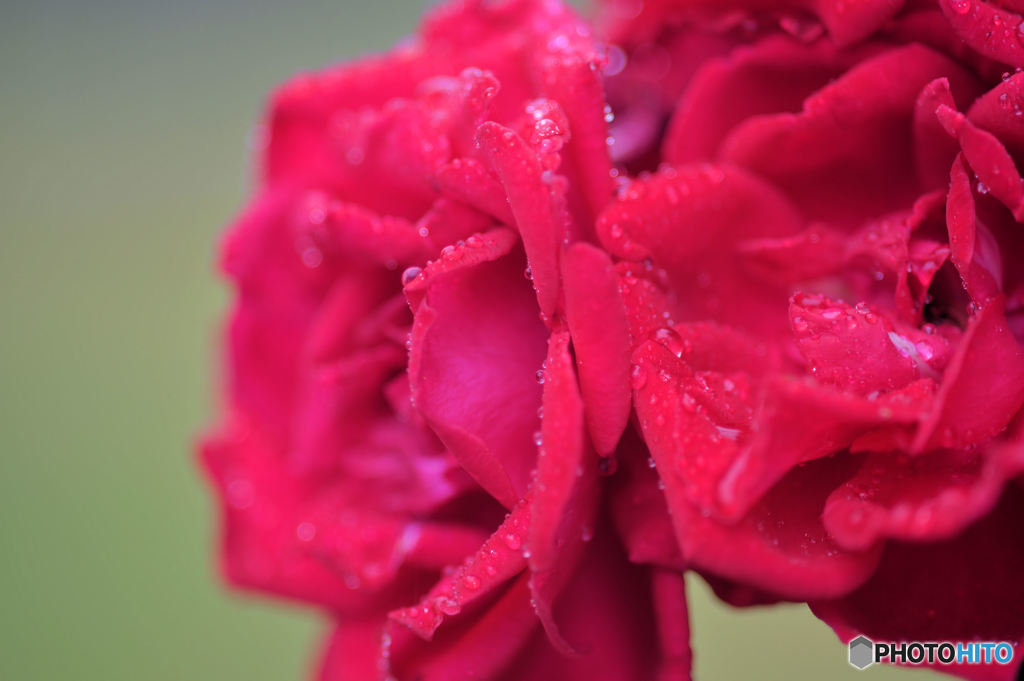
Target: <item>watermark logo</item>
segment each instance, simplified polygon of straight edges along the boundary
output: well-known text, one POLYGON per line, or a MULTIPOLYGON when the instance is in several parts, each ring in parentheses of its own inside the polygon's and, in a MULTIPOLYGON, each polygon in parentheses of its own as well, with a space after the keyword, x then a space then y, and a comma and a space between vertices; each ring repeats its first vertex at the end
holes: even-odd
POLYGON ((874 663, 873 642, 862 635, 850 641, 849 646, 849 660, 850 664, 858 669, 863 670, 874 663))
POLYGON ((874 641, 862 635, 849 641, 849 663, 861 671, 874 664, 907 664, 911 665, 930 664, 946 665, 951 664, 964 664, 973 665, 988 664, 1007 665, 1011 663, 1015 654, 1015 645, 1007 642, 890 642, 874 641))

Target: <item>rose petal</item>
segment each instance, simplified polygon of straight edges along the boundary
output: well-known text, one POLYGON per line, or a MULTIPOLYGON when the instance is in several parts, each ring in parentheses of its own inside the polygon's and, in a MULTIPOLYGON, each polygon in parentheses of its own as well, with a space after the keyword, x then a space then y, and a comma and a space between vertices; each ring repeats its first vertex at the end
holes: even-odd
POLYGON ((1004 203, 1019 221, 1024 218, 1024 190, 1021 177, 1010 155, 1003 144, 992 134, 975 126, 966 116, 948 106, 942 105, 936 109, 936 115, 946 130, 958 140, 963 156, 987 191, 1004 203))
POLYGON ((951 144, 935 114, 940 105, 954 110, 956 106, 947 78, 939 78, 927 84, 922 90, 915 103, 913 128, 916 168, 919 181, 923 187, 941 188, 947 183, 946 170, 951 164, 957 153, 957 145, 951 144))
POLYGON ((617 533, 625 547, 630 561, 635 563, 648 564, 679 570, 683 568, 682 558, 675 537, 664 493, 657 486, 658 476, 654 468, 655 463, 641 438, 630 428, 626 432, 615 455, 621 462, 610 492, 610 504, 612 516, 617 533))
POLYGON ((577 208, 578 222, 586 227, 586 233, 600 211, 612 198, 611 162, 607 141, 608 125, 605 119, 606 101, 601 77, 596 67, 601 61, 589 36, 581 40, 581 32, 562 32, 549 39, 547 49, 538 58, 545 95, 559 102, 567 117, 572 136, 563 155, 562 169, 577 192, 573 192, 572 197, 578 196, 583 206, 577 208))
POLYGON ((807 44, 782 36, 771 36, 749 47, 737 49, 725 58, 707 61, 695 76, 675 109, 663 147, 663 156, 670 163, 677 165, 689 162, 715 160, 718 147, 729 131, 748 117, 781 112, 798 112, 805 98, 838 76, 856 60, 856 55, 837 51, 832 43, 825 41, 807 44))
POLYGON ((370 617, 363 619, 348 619, 336 622, 324 645, 317 677, 317 681, 379 681, 378 654, 384 623, 382 617, 370 617))
MULTIPOLYGON (((852 459, 825 459, 794 468, 735 524, 724 524, 690 502, 683 475, 677 473, 673 459, 664 455, 672 451, 657 432, 646 428, 644 434, 656 462, 678 541, 685 559, 693 566, 790 598, 801 599, 815 592, 842 594, 857 586, 871 573, 877 560, 877 551, 846 552, 836 545, 821 525, 820 514, 828 493, 851 473, 852 459)), ((648 395, 641 388, 637 393, 637 410, 641 424, 656 421, 657 416, 647 411, 648 395)), ((653 384, 658 380, 648 364, 647 381, 653 384)))
POLYGON ((849 549, 865 549, 882 537, 918 541, 936 541, 950 538, 989 512, 999 499, 1004 483, 1024 469, 1024 446, 997 445, 981 452, 942 450, 913 458, 894 452, 869 455, 856 475, 835 490, 826 503, 823 519, 826 527, 839 544, 849 549))
POLYGON ((986 303, 969 321, 967 328, 946 370, 933 408, 928 418, 922 423, 911 450, 918 453, 928 447, 958 447, 982 442, 1002 431, 1024 403, 1024 351, 1007 326, 1002 297, 986 303))
POLYGON ((661 28, 696 10, 708 8, 715 10, 803 10, 813 13, 825 26, 836 43, 843 46, 859 41, 871 34, 895 15, 903 6, 903 0, 867 0, 853 4, 848 4, 842 0, 746 0, 662 0, 645 2, 638 11, 635 4, 629 0, 605 0, 605 12, 612 17, 620 17, 618 26, 613 24, 614 36, 629 35, 649 38, 661 28))
POLYGON ((504 187, 527 253, 533 285, 536 290, 541 312, 549 318, 553 313, 559 296, 558 258, 562 240, 568 236, 568 224, 565 216, 561 215, 550 186, 542 180, 543 169, 537 156, 519 135, 497 123, 489 122, 481 126, 478 132, 478 140, 504 187))
POLYGON ((430 641, 446 618, 457 618, 463 609, 478 600, 487 597, 521 572, 527 565, 521 549, 530 526, 531 513, 530 504, 526 501, 521 501, 475 554, 471 555, 457 568, 437 583, 416 605, 389 613, 389 619, 403 625, 425 640, 430 641))
POLYGON ((1022 20, 1021 13, 1010 8, 1003 8, 999 4, 982 0, 940 0, 939 4, 958 36, 972 48, 983 55, 1014 66, 1024 66, 1024 50, 1018 28, 1022 20))
POLYGON ((880 311, 862 303, 856 307, 822 296, 797 293, 790 301, 790 317, 799 350, 806 360, 810 371, 819 381, 859 395, 867 395, 901 388, 923 376, 938 378, 928 361, 938 353, 921 338, 920 347, 899 332, 911 333, 917 329, 900 328, 880 311))
MULTIPOLYGON (((1018 540, 1024 528, 1024 495, 1019 488, 1010 485, 995 509, 954 538, 944 542, 923 544, 890 542, 874 575, 860 588, 840 600, 811 602, 811 606, 816 615, 834 628, 842 638, 855 631, 881 640, 954 641, 1017 641, 1024 637, 1024 583, 1019 578, 1024 570, 1024 545, 1018 540)), ((1006 680, 1012 678, 1012 670, 1004 667, 1006 680)))
POLYGON ((675 321, 697 321, 711 318, 726 324, 772 337, 778 334, 783 295, 761 282, 745 277, 737 266, 732 252, 738 241, 756 236, 785 236, 799 231, 801 220, 794 207, 774 188, 741 169, 706 165, 666 169, 643 180, 634 180, 601 215, 597 226, 598 236, 605 248, 618 257, 633 260, 651 259, 665 270, 680 301, 673 311, 675 321))
POLYGON ((545 377, 542 406, 543 414, 535 483, 537 490, 533 495, 530 527, 528 535, 529 564, 533 571, 546 571, 552 568, 558 555, 556 537, 563 522, 573 522, 568 516, 577 512, 569 507, 576 485, 588 482, 580 479, 584 464, 583 406, 569 350, 569 333, 564 331, 554 333, 549 340, 548 354, 545 363, 545 377))
POLYGON ((536 316, 536 302, 521 274, 523 263, 519 256, 503 257, 514 245, 514 236, 507 230, 496 230, 456 247, 417 276, 414 272, 406 286, 414 316, 409 365, 413 397, 418 410, 470 474, 508 509, 525 493, 535 454, 532 436, 539 424, 536 412, 540 404, 540 387, 534 377, 543 359, 545 333, 536 316))
POLYGON ((570 247, 563 256, 563 274, 565 289, 566 313, 580 377, 580 387, 586 407, 587 423, 591 438, 598 453, 606 455, 613 451, 625 427, 629 414, 629 374, 630 338, 626 311, 611 260, 603 251, 584 243, 577 243, 570 247))
POLYGON ((720 159, 744 166, 784 189, 810 217, 841 225, 853 225, 865 218, 892 212, 909 204, 922 192, 915 179, 912 136, 906 133, 911 128, 915 102, 923 87, 938 77, 948 77, 955 93, 963 83, 973 83, 973 77, 945 56, 916 44, 892 49, 861 63, 805 101, 803 109, 799 114, 777 114, 751 118, 734 129, 721 147, 720 159))

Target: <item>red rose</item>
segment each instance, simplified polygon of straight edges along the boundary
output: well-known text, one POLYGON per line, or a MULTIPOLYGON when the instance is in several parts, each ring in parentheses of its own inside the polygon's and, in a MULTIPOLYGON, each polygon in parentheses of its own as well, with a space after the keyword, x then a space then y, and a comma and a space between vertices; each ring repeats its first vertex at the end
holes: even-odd
POLYGON ((386 55, 293 80, 274 96, 258 194, 226 237, 222 263, 239 292, 228 330, 226 416, 203 446, 203 460, 223 499, 225 572, 239 586, 315 603, 336 621, 321 667, 321 679, 688 679, 689 648, 682 574, 697 570, 731 603, 805 601, 846 640, 860 633, 889 640, 1018 640, 1024 638, 1024 416, 1024 269, 1024 191, 1014 156, 1024 152, 1023 75, 999 75, 1024 56, 977 28, 994 17, 1016 29, 1011 10, 980 2, 661 0, 608 2, 598 23, 607 47, 569 9, 549 0, 478 0, 436 9, 415 41, 386 55))

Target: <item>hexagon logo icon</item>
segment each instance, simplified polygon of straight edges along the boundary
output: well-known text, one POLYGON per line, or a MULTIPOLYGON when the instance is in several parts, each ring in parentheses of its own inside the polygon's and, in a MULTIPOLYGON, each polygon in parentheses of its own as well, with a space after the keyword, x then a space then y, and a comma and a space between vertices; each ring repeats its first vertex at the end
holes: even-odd
POLYGON ((862 670, 873 664, 873 642, 862 635, 852 639, 849 643, 849 663, 857 669, 862 670))

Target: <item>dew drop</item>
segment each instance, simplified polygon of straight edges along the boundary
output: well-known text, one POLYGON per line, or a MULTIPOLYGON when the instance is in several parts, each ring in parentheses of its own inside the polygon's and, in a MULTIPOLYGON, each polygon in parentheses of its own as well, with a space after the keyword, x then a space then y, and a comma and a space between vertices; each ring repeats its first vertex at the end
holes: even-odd
POLYGON ((963 15, 969 12, 971 8, 971 0, 950 0, 950 5, 954 12, 958 14, 963 15))
POLYGON ((506 546, 511 550, 515 551, 521 549, 521 538, 517 534, 511 533, 507 533, 503 536, 503 540, 506 546))
POLYGON ((420 267, 413 266, 404 270, 401 277, 403 286, 408 284, 418 277, 419 277, 422 271, 420 267))
POLYGON ((447 615, 453 616, 459 614, 461 611, 461 607, 458 602, 450 598, 444 597, 443 596, 436 599, 435 604, 438 610, 447 615))

